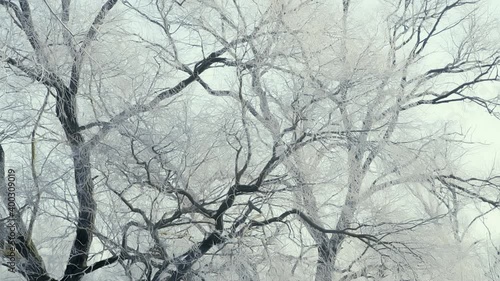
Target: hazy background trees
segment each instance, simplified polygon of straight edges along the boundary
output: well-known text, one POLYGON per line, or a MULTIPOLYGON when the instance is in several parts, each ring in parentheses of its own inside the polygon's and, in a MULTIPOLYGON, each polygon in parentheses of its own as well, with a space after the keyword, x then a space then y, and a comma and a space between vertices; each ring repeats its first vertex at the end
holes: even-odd
MULTIPOLYGON (((5 154, 2 170, 17 170, 16 274, 1 268, 0 277, 9 280, 118 280, 303 280, 315 275, 315 280, 494 280, 498 274, 498 230, 496 226, 500 178, 492 163, 484 169, 470 169, 468 153, 482 149, 468 128, 445 117, 460 112, 486 112, 494 131, 498 105, 499 24, 493 15, 491 2, 458 0, 390 1, 345 0, 341 1, 115 1, 84 3, 68 1, 1 1, 1 144, 5 154)), ((4 207, 1 222, 5 222, 9 212, 4 207)), ((1 196, 5 199, 7 187, 3 184, 1 196)))

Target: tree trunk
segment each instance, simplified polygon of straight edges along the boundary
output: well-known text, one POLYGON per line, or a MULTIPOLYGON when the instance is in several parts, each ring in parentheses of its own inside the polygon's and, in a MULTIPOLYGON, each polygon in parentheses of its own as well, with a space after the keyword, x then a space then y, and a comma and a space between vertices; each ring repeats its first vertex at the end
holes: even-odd
POLYGON ((330 240, 326 239, 318 247, 318 259, 316 268, 315 281, 331 281, 333 277, 333 271, 334 265, 333 263, 335 254, 331 246, 330 240))
POLYGON ((92 180, 90 156, 90 145, 86 144, 85 140, 79 129, 76 110, 77 106, 76 101, 77 85, 72 88, 57 88, 57 105, 56 110, 57 116, 63 128, 72 151, 76 192, 79 204, 79 210, 77 222, 76 234, 62 281, 79 281, 83 276, 83 272, 87 266, 88 256, 93 237, 96 204, 93 193, 94 187, 92 180))
POLYGON ((86 147, 80 144, 72 146, 73 154, 74 170, 75 182, 79 204, 79 210, 76 235, 67 266, 65 271, 63 280, 68 281, 80 280, 83 276, 81 273, 86 268, 87 264, 88 255, 92 241, 92 232, 94 227, 96 204, 93 194, 94 187, 91 174, 90 153, 86 147))

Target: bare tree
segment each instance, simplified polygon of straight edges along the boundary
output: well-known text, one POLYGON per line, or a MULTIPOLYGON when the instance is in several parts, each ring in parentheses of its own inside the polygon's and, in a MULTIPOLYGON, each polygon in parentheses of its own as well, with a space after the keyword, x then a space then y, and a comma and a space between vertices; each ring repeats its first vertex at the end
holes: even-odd
MULTIPOLYGON (((498 81, 499 50, 486 40, 490 36, 479 18, 480 1, 342 1, 154 1, 150 2, 109 0, 87 6, 67 0, 38 2, 0 0, 3 10, 1 16, 2 62, 8 76, 0 81, 10 93, 15 93, 30 117, 25 130, 1 136, 6 156, 0 158, 2 172, 13 169, 8 157, 20 157, 31 172, 20 178, 27 186, 19 189, 15 208, 10 211, 17 228, 15 239, 16 269, 26 280, 81 280, 86 275, 133 280, 208 280, 223 275, 228 279, 245 280, 274 279, 284 275, 304 279, 311 265, 315 263, 315 280, 352 280, 363 277, 377 280, 390 275, 402 279, 417 278, 419 263, 426 259, 420 247, 433 245, 420 238, 421 244, 412 244, 415 238, 447 226, 459 243, 468 229, 459 224, 460 206, 471 203, 498 209, 498 177, 469 176, 453 164, 452 148, 465 149, 456 131, 419 129, 426 121, 419 108, 437 112, 449 103, 470 102, 494 115, 498 97, 483 95, 480 86, 498 81), (370 21, 370 11, 381 9, 377 22, 370 21), (16 144, 30 153, 17 155, 12 149, 16 144), (45 233, 48 220, 53 222, 55 234, 45 233), (50 259, 58 262, 49 268, 47 247, 52 247, 50 259), (20 141, 29 136, 29 145, 20 141)), ((8 200, 8 187, 2 173, 1 197, 8 200)), ((489 212, 480 208, 479 217, 489 212)))

